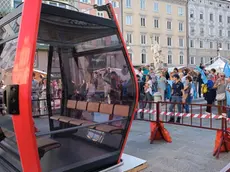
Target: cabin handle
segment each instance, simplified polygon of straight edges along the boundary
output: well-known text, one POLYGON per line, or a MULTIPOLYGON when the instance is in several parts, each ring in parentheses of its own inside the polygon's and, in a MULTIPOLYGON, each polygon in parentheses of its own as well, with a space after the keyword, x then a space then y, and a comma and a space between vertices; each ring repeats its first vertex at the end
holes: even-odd
POLYGON ((19 115, 20 114, 19 107, 19 85, 7 85, 4 91, 3 98, 3 103, 5 104, 6 108, 7 114, 15 115, 19 115))

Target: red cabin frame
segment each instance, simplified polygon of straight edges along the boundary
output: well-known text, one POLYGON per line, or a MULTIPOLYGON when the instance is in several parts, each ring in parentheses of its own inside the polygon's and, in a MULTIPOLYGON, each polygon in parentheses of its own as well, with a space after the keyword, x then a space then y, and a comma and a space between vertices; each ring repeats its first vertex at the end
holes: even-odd
MULTIPOLYGON (((36 47, 37 38, 39 26, 40 15, 42 0, 25 0, 23 9, 22 14, 21 24, 18 38, 18 42, 13 72, 13 84, 19 84, 19 102, 20 114, 12 116, 18 147, 22 168, 24 172, 40 172, 41 170, 40 162, 38 153, 37 148, 36 139, 34 131, 34 123, 32 117, 31 93, 31 89, 32 83, 31 84, 33 69, 34 59, 36 47)), ((125 51, 126 56, 129 57, 129 55, 123 37, 113 10, 110 3, 110 8, 112 12, 112 16, 114 16, 114 20, 118 29, 119 35, 123 45, 124 45, 125 51)), ((132 115, 130 123, 122 147, 119 160, 120 161, 122 153, 123 152, 134 116, 135 112, 132 115)), ((131 61, 128 57, 128 62, 131 66, 131 61)), ((136 106, 138 101, 138 96, 136 96, 136 106)), ((136 93, 138 93, 138 87, 136 87, 136 93)), ((135 73, 133 67, 132 69, 132 73, 135 73)), ((138 86, 137 81, 134 74, 134 77, 138 86)))

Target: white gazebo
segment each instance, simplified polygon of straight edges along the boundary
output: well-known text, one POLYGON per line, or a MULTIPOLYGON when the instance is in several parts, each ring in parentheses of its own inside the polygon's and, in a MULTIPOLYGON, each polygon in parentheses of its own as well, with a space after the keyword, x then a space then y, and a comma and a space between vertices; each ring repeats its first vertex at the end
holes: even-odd
POLYGON ((228 59, 226 59, 222 57, 218 57, 213 63, 205 67, 205 69, 210 70, 213 68, 217 70, 215 71, 222 72, 223 71, 225 64, 227 60, 228 59))

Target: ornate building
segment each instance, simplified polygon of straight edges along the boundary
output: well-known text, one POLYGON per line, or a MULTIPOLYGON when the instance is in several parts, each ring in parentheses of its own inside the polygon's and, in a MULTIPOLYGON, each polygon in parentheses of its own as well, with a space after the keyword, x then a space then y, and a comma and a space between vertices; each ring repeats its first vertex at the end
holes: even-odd
POLYGON ((212 63, 220 51, 220 56, 227 58, 230 56, 230 2, 222 0, 189 0, 188 5, 188 15, 189 19, 188 23, 189 29, 189 64, 191 65, 208 64, 212 63))
POLYGON ((148 0, 124 0, 123 3, 124 12, 123 15, 123 33, 128 45, 129 49, 129 53, 132 60, 133 64, 138 66, 140 65, 149 64, 153 63, 153 56, 154 54, 151 50, 151 44, 155 41, 160 45, 161 49, 161 53, 164 58, 164 62, 169 66, 182 66, 187 65, 187 29, 186 25, 187 13, 187 4, 186 0, 175 0, 171 1, 167 0, 156 0, 152 1, 148 0))

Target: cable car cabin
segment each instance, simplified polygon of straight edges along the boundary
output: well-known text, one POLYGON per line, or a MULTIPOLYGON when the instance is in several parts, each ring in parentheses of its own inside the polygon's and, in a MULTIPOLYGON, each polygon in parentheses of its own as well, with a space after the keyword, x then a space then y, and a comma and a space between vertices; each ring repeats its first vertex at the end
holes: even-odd
POLYGON ((8 85, 4 94, 4 98, 9 115, 1 117, 0 167, 0 171, 23 171, 27 172, 48 171, 63 171, 94 172, 99 171, 119 163, 134 115, 137 102, 137 85, 133 69, 113 10, 110 4, 94 8, 99 11, 103 10, 108 13, 109 19, 102 18, 62 8, 41 4, 39 0, 27 0, 24 4, 0 20, 0 64, 2 69, 14 66, 12 77, 13 85, 8 85), (34 85, 37 81, 32 80, 34 57, 36 47, 39 43, 48 45, 47 62, 46 102, 49 114, 47 118, 32 119, 32 108, 36 105, 32 102, 34 85), (61 91, 59 97, 53 88, 54 82, 59 82, 61 91), (53 104, 55 97, 61 105, 56 109, 53 104), (34 120, 36 125, 40 132, 34 132, 34 120), (60 77, 58 81, 53 81, 51 76, 60 77), (12 123, 8 121, 12 118, 12 123))

